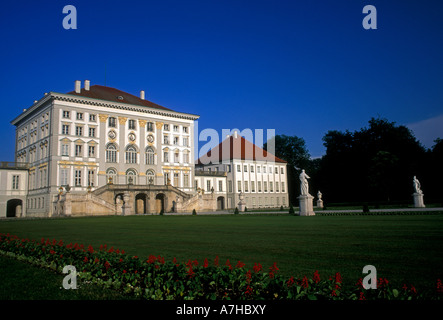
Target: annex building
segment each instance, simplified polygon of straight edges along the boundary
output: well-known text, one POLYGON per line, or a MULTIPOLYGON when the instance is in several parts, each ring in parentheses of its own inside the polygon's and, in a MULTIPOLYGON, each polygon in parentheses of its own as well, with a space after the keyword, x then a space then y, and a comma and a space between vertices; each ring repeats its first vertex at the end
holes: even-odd
MULTIPOLYGON (((248 207, 283 206, 287 205, 286 176, 286 163, 280 159, 263 159, 255 154, 235 152, 227 158, 221 158, 207 165, 202 165, 201 159, 195 161, 194 122, 200 117, 193 114, 178 112, 146 100, 144 90, 137 96, 107 86, 91 85, 89 80, 82 81, 75 81, 74 90, 67 93, 49 92, 11 121, 16 128, 15 163, 3 163, 0 167, 0 217, 46 217, 62 215, 153 214, 170 212, 213 211, 236 207, 240 191, 245 194, 248 207)), ((235 133, 227 142, 247 141, 235 133)), ((221 150, 223 143, 213 151, 221 150)))

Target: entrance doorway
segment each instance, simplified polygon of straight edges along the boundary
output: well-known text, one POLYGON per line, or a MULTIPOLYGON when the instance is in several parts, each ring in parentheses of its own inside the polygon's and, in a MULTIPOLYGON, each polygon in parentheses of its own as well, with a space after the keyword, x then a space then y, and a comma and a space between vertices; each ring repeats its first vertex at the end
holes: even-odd
POLYGON ((6 217, 20 217, 22 213, 22 200, 18 199, 12 199, 7 201, 7 208, 6 217))

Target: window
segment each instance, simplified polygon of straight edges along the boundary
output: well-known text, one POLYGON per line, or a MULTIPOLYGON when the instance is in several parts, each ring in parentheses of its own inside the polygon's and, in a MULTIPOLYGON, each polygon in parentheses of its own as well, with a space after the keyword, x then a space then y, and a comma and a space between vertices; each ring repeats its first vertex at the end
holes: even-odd
POLYGON ((154 165, 154 151, 151 147, 147 147, 146 149, 145 156, 145 164, 150 165, 154 165))
POLYGON ((241 166, 239 165, 237 165, 237 172, 241 172, 241 166))
POLYGON ((88 156, 91 157, 95 157, 95 146, 88 146, 88 156))
POLYGON ((75 155, 76 157, 80 157, 83 156, 82 151, 82 145, 77 145, 79 144, 75 145, 75 155))
POLYGON ((66 186, 68 183, 68 169, 64 168, 61 168, 60 171, 60 185, 62 186, 66 186))
POLYGON ((154 184, 154 178, 155 174, 153 170, 148 170, 146 173, 147 179, 147 183, 150 185, 154 184))
POLYGON ((83 177, 81 177, 82 173, 81 170, 75 170, 74 178, 75 178, 74 182, 75 186, 81 186, 82 182, 81 178, 83 177))
POLYGON ((233 191, 232 185, 232 181, 230 179, 228 182, 228 192, 232 193, 233 191))
POLYGON ((183 187, 187 187, 185 188, 189 187, 189 174, 185 173, 184 175, 183 173, 183 187))
POLYGON ((136 172, 132 169, 128 169, 126 172, 126 184, 136 184, 136 172))
POLYGON ((222 192, 223 190, 223 181, 220 180, 218 183, 219 190, 218 191, 222 192))
POLYGON ((70 117, 70 111, 63 111, 62 116, 64 118, 65 118, 69 119, 70 117))
POLYGON ((116 126, 116 118, 114 117, 109 117, 108 120, 108 126, 111 127, 115 128, 116 126))
POLYGON ((273 192, 273 182, 269 182, 270 193, 271 192, 273 192))
POLYGON ((249 185, 247 181, 245 181, 244 184, 245 192, 249 192, 249 190, 248 185, 249 185))
POLYGON ((285 192, 285 183, 283 182, 281 182, 281 188, 282 192, 285 192))
POLYGON ((164 162, 169 162, 169 152, 168 151, 164 151, 164 155, 163 159, 164 157, 164 162))
POLYGON ((258 192, 262 192, 262 187, 261 189, 262 185, 261 181, 258 181, 257 184, 258 192))
POLYGON ((174 153, 174 161, 175 163, 179 163, 180 162, 179 159, 179 152, 177 151, 175 152, 174 153))
POLYGON ((106 162, 115 163, 117 162, 117 149, 115 145, 111 143, 107 145, 106 150, 106 162))
POLYGON ((263 173, 266 173, 266 166, 263 166, 263 173))
POLYGON ((135 130, 136 128, 136 121, 134 120, 129 120, 128 123, 128 129, 131 130, 135 130))
POLYGON ((154 123, 152 122, 147 122, 147 131, 152 132, 154 131, 154 123))
POLYGON ((188 133, 188 127, 183 127, 183 133, 188 133))
POLYGON ((275 174, 278 174, 278 167, 275 167, 275 174))
POLYGON ((185 163, 189 163, 189 152, 185 151, 183 154, 183 162, 185 163))
POLYGON ((92 186, 94 186, 95 176, 95 171, 93 170, 88 170, 88 186, 94 187, 92 186))
POLYGON ((133 146, 128 146, 125 153, 125 157, 126 163, 134 164, 137 163, 137 151, 135 147, 133 146))
POLYGON ((163 127, 164 131, 169 131, 169 124, 164 124, 164 129, 163 127))
POLYGON ((77 120, 83 120, 83 113, 81 113, 77 112, 76 117, 77 120))
POLYGON ((226 172, 231 172, 231 165, 227 165, 226 170, 228 171, 226 172))
POLYGON ((248 172, 247 167, 247 165, 244 165, 244 172, 248 172))
POLYGON ((255 181, 251 181, 251 192, 255 192, 255 181))
POLYGON ((285 168, 281 167, 281 174, 284 174, 284 169, 285 168))
POLYGON ((268 191, 267 186, 267 182, 264 182, 264 192, 267 192, 268 191))
POLYGON ((277 182, 275 182, 275 186, 276 192, 279 192, 279 183, 277 182))
POLYGON ((164 139, 163 143, 166 145, 169 145, 169 136, 168 135, 164 135, 164 139))
POLYGON ((179 126, 178 125, 174 125, 173 127, 173 131, 175 132, 179 132, 179 126))
POLYGON ((209 180, 207 180, 207 191, 210 192, 211 190, 211 181, 209 180))
POLYGON ((88 131, 89 135, 89 137, 95 137, 95 134, 96 128, 92 127, 89 127, 88 131))
POLYGON ((76 136, 82 136, 83 134, 83 127, 81 126, 76 126, 76 136))
POLYGON ((94 114, 89 114, 89 121, 92 122, 96 122, 96 115, 94 114))
POLYGON ((238 192, 241 192, 242 188, 241 183, 241 181, 239 181, 237 182, 238 186, 238 192))
POLYGON ((116 182, 117 173, 115 169, 111 168, 110 168, 106 171, 107 183, 112 183, 116 182))
POLYGON ((71 134, 70 133, 70 126, 66 124, 63 124, 62 127, 62 134, 67 135, 71 134))
POLYGON ((178 173, 174 173, 174 177, 173 186, 178 187, 179 187, 179 175, 178 173))
POLYGON ((254 171, 254 167, 252 164, 250 167, 250 172, 253 173, 254 171))
POLYGON ((61 155, 64 156, 69 156, 69 144, 62 144, 61 147, 61 155))
POLYGON ((19 188, 19 180, 20 176, 18 175, 13 175, 12 180, 12 190, 18 190, 19 188))
POLYGON ((175 145, 179 145, 179 137, 174 137, 173 140, 173 144, 175 145))
POLYGON ((257 173, 260 173, 260 168, 262 167, 258 166, 257 167, 257 173))

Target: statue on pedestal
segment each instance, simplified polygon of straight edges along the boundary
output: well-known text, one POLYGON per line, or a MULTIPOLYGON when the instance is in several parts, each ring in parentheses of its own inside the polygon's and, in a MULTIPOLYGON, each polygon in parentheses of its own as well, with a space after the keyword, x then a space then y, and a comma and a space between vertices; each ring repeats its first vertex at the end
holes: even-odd
POLYGON ((419 181, 416 177, 415 175, 413 178, 413 184, 415 193, 420 194, 422 194, 423 193, 421 189, 421 185, 419 181))
POLYGON ((300 183, 301 195, 309 195, 309 190, 308 181, 309 180, 306 180, 311 178, 306 174, 304 168, 299 176, 300 180, 300 183))

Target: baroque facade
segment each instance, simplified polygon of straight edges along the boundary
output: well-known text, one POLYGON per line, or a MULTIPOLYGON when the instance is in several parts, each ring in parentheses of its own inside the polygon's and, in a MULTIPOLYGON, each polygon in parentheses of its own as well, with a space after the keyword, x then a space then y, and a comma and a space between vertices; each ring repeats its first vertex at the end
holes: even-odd
MULTIPOLYGON (((239 200, 239 191, 244 192, 248 207, 254 208, 287 205, 286 162, 273 156, 261 157, 236 155, 202 167, 202 160, 195 161, 194 122, 200 117, 193 114, 178 112, 146 100, 144 90, 137 96, 116 89, 99 85, 91 85, 87 79, 82 87, 81 81, 75 81, 74 91, 66 93, 49 92, 10 122, 16 127, 16 142, 15 163, 7 165, 0 172, 5 191, 0 189, 0 217, 22 217, 88 214, 156 214, 162 212, 213 211, 236 207, 239 200)), ((235 132, 235 140, 247 142, 235 132)))

